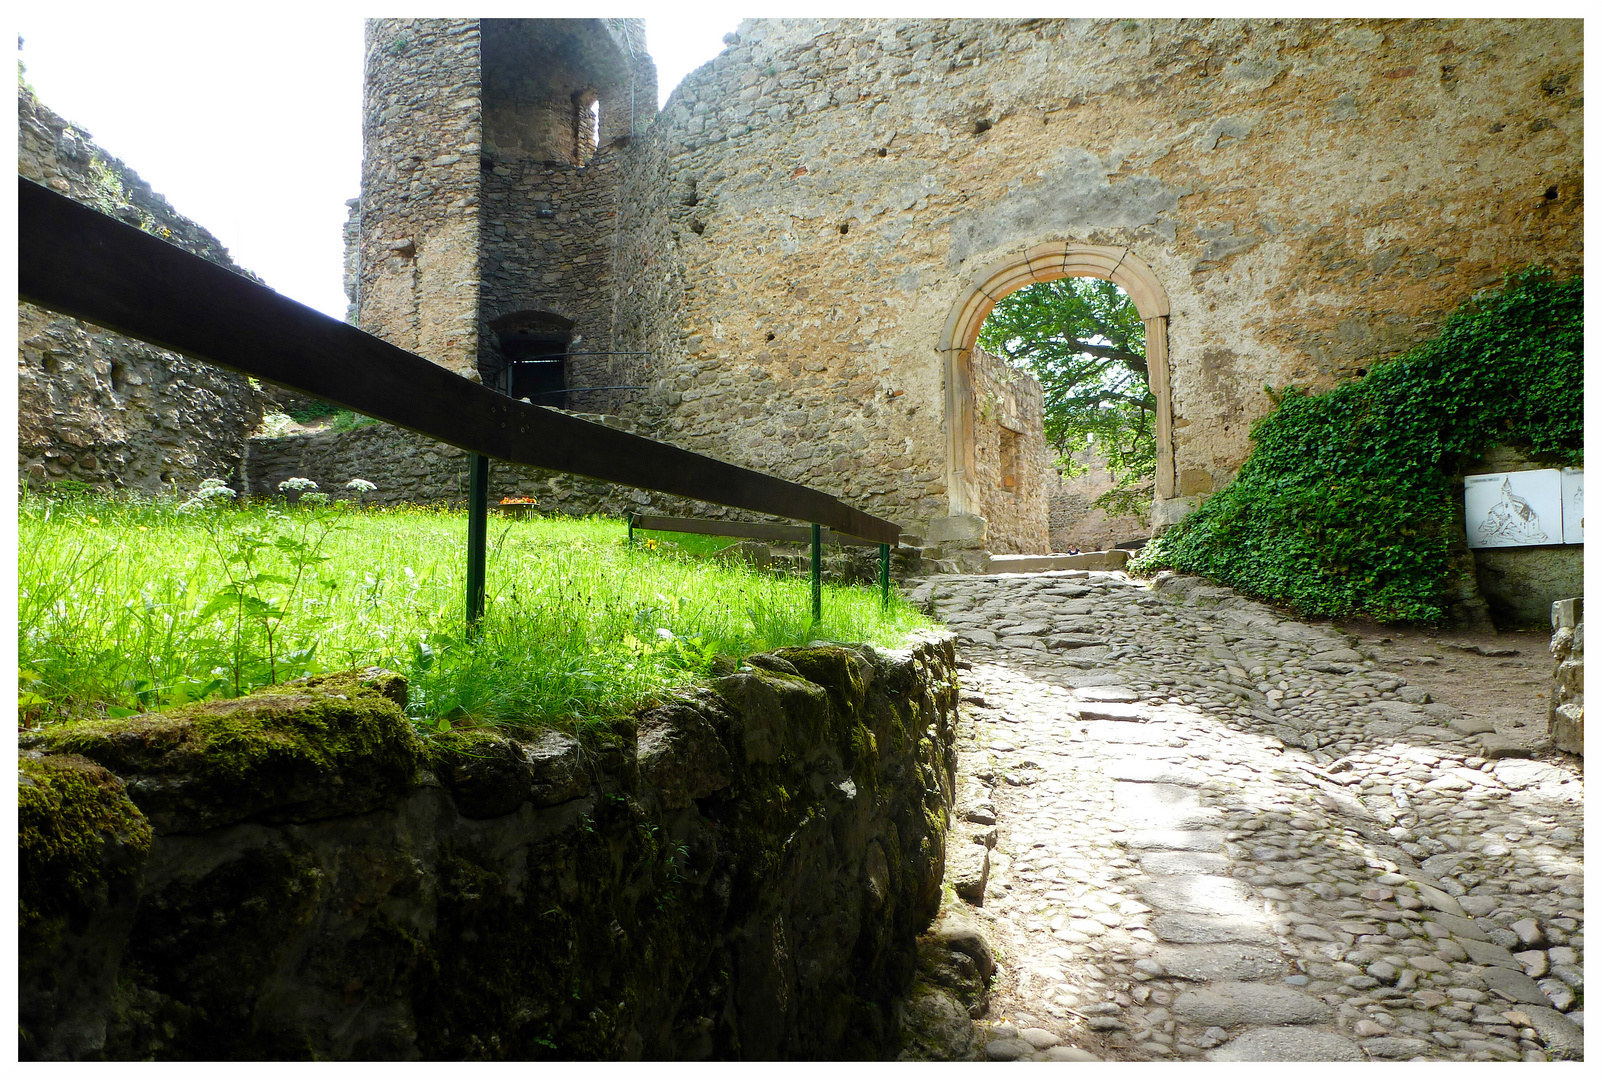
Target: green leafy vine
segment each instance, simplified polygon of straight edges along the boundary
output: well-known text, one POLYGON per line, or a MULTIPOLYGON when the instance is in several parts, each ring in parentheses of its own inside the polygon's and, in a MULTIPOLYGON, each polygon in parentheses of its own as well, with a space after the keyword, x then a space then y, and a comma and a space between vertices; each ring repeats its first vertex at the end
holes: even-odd
POLYGON ((1445 615, 1455 531, 1462 510, 1455 502, 1454 475, 1494 445, 1507 444, 1553 464, 1574 464, 1583 458, 1583 281, 1579 275, 1558 283, 1547 268, 1531 267, 1508 275, 1500 289, 1473 297, 1448 318, 1436 337, 1323 394, 1265 388, 1278 407, 1253 427, 1253 450, 1234 481, 1147 547, 1131 568, 1140 573, 1167 567, 1205 576, 1248 593, 1285 603, 1307 616, 1367 616, 1386 621, 1436 622, 1445 615))

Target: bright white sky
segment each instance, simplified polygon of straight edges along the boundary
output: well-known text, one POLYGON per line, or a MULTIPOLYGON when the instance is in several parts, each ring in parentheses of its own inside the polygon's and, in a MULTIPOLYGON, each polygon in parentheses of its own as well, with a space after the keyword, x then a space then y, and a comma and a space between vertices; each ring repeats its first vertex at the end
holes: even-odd
MULTIPOLYGON (((362 9, 340 0, 315 5, 177 7, 163 4, 35 4, 15 14, 27 79, 49 108, 90 132, 100 147, 120 158, 176 208, 219 237, 239 264, 257 273, 275 290, 336 317, 344 316, 341 228, 346 218, 345 200, 359 195, 361 145, 362 9)), ((659 19, 629 3, 606 16, 646 15, 647 45, 658 67, 661 99, 690 71, 716 56, 740 20, 736 9, 709 2, 659 19)), ((566 16, 577 9, 525 3, 504 11, 497 2, 471 5, 474 16, 566 16)), ((448 14, 452 4, 435 3, 428 14, 448 14)))

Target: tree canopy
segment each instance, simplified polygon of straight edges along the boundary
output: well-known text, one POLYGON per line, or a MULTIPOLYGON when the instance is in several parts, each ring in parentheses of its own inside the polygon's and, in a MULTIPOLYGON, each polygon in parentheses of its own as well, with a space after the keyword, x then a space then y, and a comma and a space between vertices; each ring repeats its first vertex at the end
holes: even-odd
POLYGON ((1069 476, 1086 470, 1071 456, 1091 447, 1107 462, 1117 485, 1096 504, 1113 513, 1148 512, 1155 468, 1155 398, 1149 388, 1144 327, 1130 297, 1110 281, 1086 278, 1063 278, 1026 286, 999 300, 980 330, 977 342, 982 349, 1036 375, 1044 391, 1046 439, 1058 454, 1057 468, 1069 476))

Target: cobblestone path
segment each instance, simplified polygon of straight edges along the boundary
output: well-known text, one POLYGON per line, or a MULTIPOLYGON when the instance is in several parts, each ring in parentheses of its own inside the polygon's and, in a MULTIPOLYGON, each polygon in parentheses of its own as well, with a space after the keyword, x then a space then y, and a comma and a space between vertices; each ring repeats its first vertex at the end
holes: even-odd
POLYGON ((999 966, 988 1015, 978 1025, 989 1060, 1536 1060, 1581 1058, 1583 1020, 1583 781, 1576 766, 1510 757, 1487 761, 1476 723, 1366 659, 1336 630, 1299 623, 1198 579, 1168 576, 1147 589, 1114 572, 933 578, 913 592, 958 633, 965 662, 957 805, 946 877, 993 948, 999 966))

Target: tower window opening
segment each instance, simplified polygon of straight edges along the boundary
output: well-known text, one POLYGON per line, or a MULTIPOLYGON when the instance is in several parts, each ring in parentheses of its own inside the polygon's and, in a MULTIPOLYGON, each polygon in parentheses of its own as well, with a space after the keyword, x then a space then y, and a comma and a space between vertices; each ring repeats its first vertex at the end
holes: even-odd
POLYGON ((599 147, 600 119, 600 109, 598 96, 593 89, 572 94, 573 112, 573 164, 584 165, 599 147))

